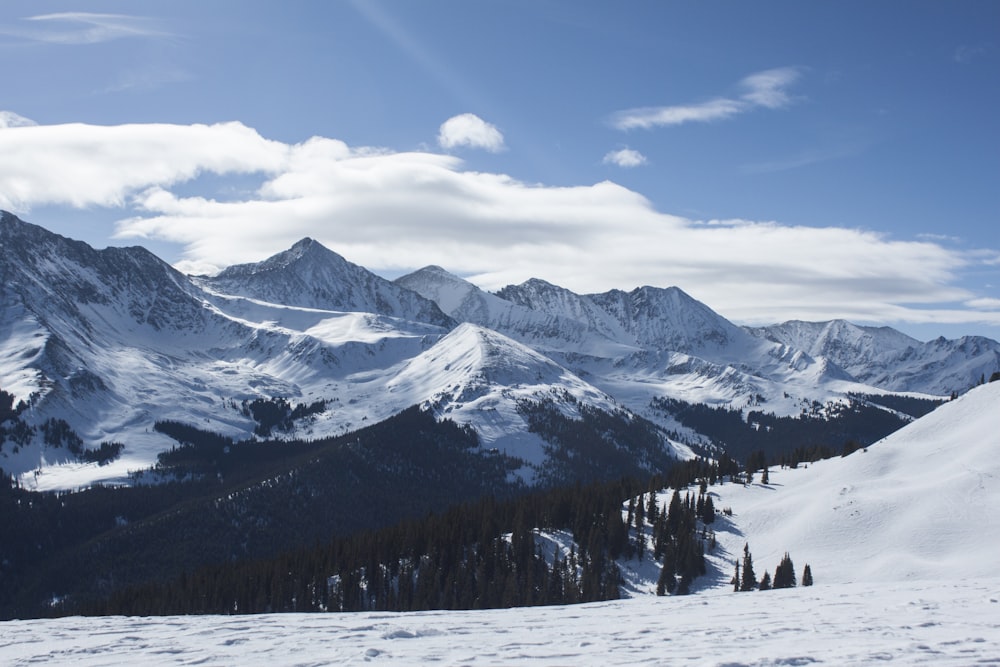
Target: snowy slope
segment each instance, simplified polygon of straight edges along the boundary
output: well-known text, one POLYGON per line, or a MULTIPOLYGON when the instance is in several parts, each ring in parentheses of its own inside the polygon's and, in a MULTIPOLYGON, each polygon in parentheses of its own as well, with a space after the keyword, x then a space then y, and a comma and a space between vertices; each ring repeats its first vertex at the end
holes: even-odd
POLYGON ((734 559, 748 541, 759 573, 775 567, 784 552, 789 550, 798 569, 810 562, 816 580, 833 583, 926 580, 978 579, 995 576, 996 554, 1000 552, 1000 413, 1000 381, 976 388, 880 441, 843 459, 835 458, 794 470, 770 470, 770 484, 739 485, 714 486, 716 508, 731 507, 734 513, 732 530, 720 533, 720 544, 734 559))
MULTIPOLYGON (((497 332, 473 324, 463 324, 450 333, 431 349, 402 365, 387 383, 387 390, 399 406, 419 404, 433 408, 437 414, 474 427, 485 448, 494 448, 525 461, 531 469, 538 470, 545 466, 547 444, 541 437, 529 431, 527 420, 518 408, 519 401, 550 401, 567 417, 578 419, 581 404, 611 413, 620 409, 615 400, 541 354, 497 332)), ((688 459, 692 452, 683 446, 674 446, 673 455, 688 459)), ((521 473, 530 480, 534 473, 527 469, 521 473)), ((664 437, 664 448, 673 447, 664 437)))

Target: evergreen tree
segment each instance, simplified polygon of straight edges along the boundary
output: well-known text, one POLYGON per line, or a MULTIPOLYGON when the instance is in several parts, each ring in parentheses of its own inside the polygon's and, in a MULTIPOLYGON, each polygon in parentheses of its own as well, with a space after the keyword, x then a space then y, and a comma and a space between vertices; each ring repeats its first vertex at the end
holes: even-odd
POLYGON ((751 553, 749 552, 748 543, 746 543, 744 548, 743 571, 742 578, 740 582, 740 591, 744 592, 756 590, 757 586, 757 582, 753 566, 751 553))
POLYGON ((667 512, 667 521, 669 534, 672 536, 677 534, 680 528, 682 521, 682 506, 679 491, 675 489, 672 495, 667 512))
POLYGON ((675 578, 677 562, 675 548, 672 542, 668 542, 664 555, 662 567, 659 577, 658 584, 662 581, 664 585, 665 594, 673 594, 676 587, 676 578, 675 578))
POLYGON ((813 586, 813 579, 810 566, 808 563, 804 567, 802 579, 802 586, 813 586))
POLYGON ((706 524, 710 524, 714 522, 715 518, 715 510, 714 503, 710 495, 706 495, 702 510, 701 517, 702 521, 706 524))
POLYGON ((773 589, 796 587, 796 580, 793 563, 787 551, 776 569, 773 584, 773 589))
POLYGON ((655 524, 658 517, 658 509, 655 491, 650 491, 648 505, 646 511, 647 518, 650 523, 655 524))
POLYGON ((766 570, 759 584, 759 590, 762 591, 771 590, 771 578, 769 573, 766 570))
POLYGON ((734 592, 740 592, 741 587, 740 565, 739 560, 736 560, 735 565, 735 573, 733 577, 732 582, 734 586, 734 592))
POLYGON ((662 567, 657 581, 656 592, 656 596, 663 596, 673 592, 676 584, 674 574, 666 567, 662 567))

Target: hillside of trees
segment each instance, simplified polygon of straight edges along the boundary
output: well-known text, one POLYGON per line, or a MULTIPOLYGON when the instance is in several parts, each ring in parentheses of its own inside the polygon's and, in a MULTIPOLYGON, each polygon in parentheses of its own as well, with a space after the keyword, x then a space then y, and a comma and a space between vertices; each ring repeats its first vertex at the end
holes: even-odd
MULTIPOLYGON (((657 477, 644 483, 629 479, 558 488, 503 501, 490 497, 453 507, 447 511, 376 531, 368 531, 319 546, 289 551, 274 558, 207 567, 174 579, 130 587, 97 602, 66 607, 65 612, 92 614, 141 614, 303 612, 385 610, 468 609, 574 603, 619 598, 621 579, 616 561, 621 558, 648 558, 662 564, 658 594, 686 594, 695 578, 705 573, 706 527, 716 518, 709 494, 682 497, 676 490, 668 503, 658 504, 655 493, 642 490, 661 485, 665 478, 657 477), (572 537, 571 546, 542 547, 541 533, 562 532, 572 537), (630 499, 623 517, 624 498, 630 499)), ((722 477, 715 466, 704 463, 688 468, 722 477)))
POLYGON ((537 472, 543 484, 551 486, 579 481, 607 480, 610 476, 631 476, 642 477, 669 469, 675 461, 667 452, 665 434, 648 420, 622 410, 609 412, 579 403, 567 392, 562 398, 563 403, 575 407, 580 415, 580 419, 568 418, 552 400, 531 401, 523 400, 518 405, 518 410, 526 419, 530 432, 537 434, 546 441, 545 451, 549 458, 546 468, 537 472))
POLYGON ((255 442, 229 443, 213 435, 187 429, 184 443, 164 455, 158 468, 138 476, 135 486, 124 488, 97 487, 74 493, 37 493, 18 488, 11 480, 0 485, 0 524, 5 528, 0 547, 0 618, 27 617, 51 613, 51 600, 100 598, 124 586, 178 575, 203 565, 272 556, 286 550, 389 525, 487 495, 506 500, 526 490, 509 472, 522 464, 499 453, 482 453, 475 433, 413 407, 384 422, 344 436, 307 443, 255 442), (143 483, 148 475, 163 483, 143 483))
MULTIPOLYGON (((734 459, 744 461, 752 453, 763 451, 768 462, 792 464, 796 459, 796 451, 801 457, 826 458, 871 444, 904 426, 913 418, 924 415, 941 403, 916 398, 854 395, 847 403, 830 403, 825 406, 815 403, 803 408, 802 414, 792 417, 783 417, 758 410, 751 410, 745 416, 740 409, 689 403, 676 399, 661 398, 653 401, 652 408, 675 418, 682 424, 711 438, 715 445, 734 459)), ((801 462, 810 458, 797 458, 801 462)))

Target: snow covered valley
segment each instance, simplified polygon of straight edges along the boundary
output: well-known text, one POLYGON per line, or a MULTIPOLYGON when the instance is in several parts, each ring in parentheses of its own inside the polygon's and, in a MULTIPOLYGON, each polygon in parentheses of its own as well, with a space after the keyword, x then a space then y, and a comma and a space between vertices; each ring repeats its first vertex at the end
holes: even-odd
POLYGON ((11 621, 0 624, 0 660, 3 664, 148 665, 505 664, 516 662, 544 665, 672 664, 719 665, 869 665, 873 664, 1000 665, 1000 580, 995 571, 1000 542, 1000 381, 976 388, 867 449, 793 470, 771 470, 768 483, 710 486, 716 507, 724 512, 715 523, 717 546, 708 554, 709 574, 698 580, 692 596, 655 597, 656 566, 651 560, 622 562, 631 599, 571 606, 480 611, 233 616, 109 617, 11 621), (758 574, 772 570, 784 552, 789 552, 798 570, 809 563, 817 584, 810 587, 734 594, 730 572, 748 543, 758 574))

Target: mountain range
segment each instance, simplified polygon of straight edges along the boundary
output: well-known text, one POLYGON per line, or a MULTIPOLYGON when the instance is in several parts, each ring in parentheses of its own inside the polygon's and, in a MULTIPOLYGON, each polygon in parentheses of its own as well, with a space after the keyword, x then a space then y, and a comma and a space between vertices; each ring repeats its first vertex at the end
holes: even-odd
MULTIPOLYGON (((415 404, 476 431, 483 453, 501 452, 520 461, 517 476, 528 482, 544 479, 559 446, 540 424, 598 413, 622 427, 644 423, 664 457, 688 458, 726 443, 663 406, 682 404, 737 411, 749 424, 751 411, 780 418, 828 414, 840 404, 894 395, 927 399, 963 392, 1000 368, 1000 342, 979 336, 921 342, 889 328, 862 327, 846 322, 791 322, 759 328, 739 327, 674 286, 580 295, 537 278, 490 293, 434 265, 389 282, 308 238, 262 262, 232 266, 215 276, 185 276, 142 247, 95 249, 0 212, 0 386, 11 405, 0 417, 0 467, 33 488, 75 488, 101 481, 123 481, 177 443, 155 426, 159 422, 180 422, 236 440, 260 435, 260 415, 247 407, 255 401, 289 406, 288 416, 271 437, 307 440, 342 434, 387 419, 415 404), (88 461, 79 453, 97 450, 102 443, 117 443, 114 456, 88 461)), ((883 401, 878 410, 909 416, 883 401)), ((620 437, 607 445, 632 453, 620 437)))

